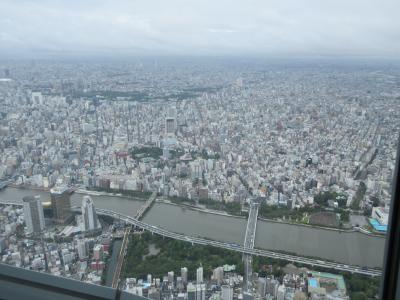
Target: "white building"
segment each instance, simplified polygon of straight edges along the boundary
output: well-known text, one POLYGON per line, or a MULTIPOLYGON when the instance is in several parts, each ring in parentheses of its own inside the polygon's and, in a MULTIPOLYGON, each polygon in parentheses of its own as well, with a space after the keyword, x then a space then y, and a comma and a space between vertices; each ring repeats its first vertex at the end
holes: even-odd
POLYGON ((182 267, 184 268, 181 268, 181 276, 183 283, 185 283, 186 285, 188 278, 188 269, 186 267, 182 267))
POLYGON ((203 283, 203 267, 199 267, 198 269, 197 267, 196 276, 196 283, 199 284, 203 283))
POLYGON ((383 207, 373 207, 371 217, 375 219, 382 225, 388 225, 389 210, 387 208, 383 207))
POLYGON ((29 233, 38 233, 42 231, 45 227, 44 215, 43 210, 42 203, 39 196, 27 196, 23 198, 24 217, 26 225, 29 233))

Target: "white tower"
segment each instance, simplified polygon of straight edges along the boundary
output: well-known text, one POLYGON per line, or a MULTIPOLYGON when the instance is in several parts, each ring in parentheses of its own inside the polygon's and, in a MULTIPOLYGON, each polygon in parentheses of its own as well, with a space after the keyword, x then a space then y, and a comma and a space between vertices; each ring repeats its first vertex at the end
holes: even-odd
POLYGON ((197 267, 196 278, 196 283, 199 284, 203 283, 203 267, 199 267, 198 269, 197 267))

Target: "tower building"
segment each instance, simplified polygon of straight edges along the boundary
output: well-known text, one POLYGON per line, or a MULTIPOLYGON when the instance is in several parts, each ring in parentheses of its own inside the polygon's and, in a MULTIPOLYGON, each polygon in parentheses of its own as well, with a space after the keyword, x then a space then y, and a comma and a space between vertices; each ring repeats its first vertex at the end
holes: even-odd
POLYGON ((88 231, 98 229, 100 226, 92 199, 91 198, 91 197, 87 195, 83 197, 81 209, 82 211, 82 218, 83 226, 82 230, 84 231, 88 231))
POLYGON ((45 227, 44 215, 43 210, 42 204, 39 196, 25 196, 23 199, 23 205, 25 222, 28 229, 28 233, 40 233, 45 227))
POLYGON ((70 194, 69 189, 65 186, 58 186, 50 190, 51 196, 51 201, 53 216, 54 221, 59 224, 64 224, 69 221, 72 217, 71 208, 70 198, 70 194))

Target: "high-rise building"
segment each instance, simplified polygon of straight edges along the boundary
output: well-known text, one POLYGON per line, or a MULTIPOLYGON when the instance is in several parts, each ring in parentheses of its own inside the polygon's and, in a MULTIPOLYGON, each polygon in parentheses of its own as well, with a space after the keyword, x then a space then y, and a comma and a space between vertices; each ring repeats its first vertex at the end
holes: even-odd
POLYGON ((217 283, 219 286, 222 282, 224 273, 223 268, 224 267, 218 267, 213 270, 213 277, 214 279, 217 283))
POLYGON ((203 267, 199 267, 198 269, 197 267, 196 276, 196 283, 199 284, 203 283, 203 267))
POLYGON ((182 281, 182 277, 178 276, 176 280, 176 286, 178 290, 182 291, 184 289, 184 285, 182 281))
POLYGON ((174 135, 177 128, 177 123, 176 118, 177 120, 177 115, 176 108, 174 107, 170 107, 167 112, 166 118, 165 121, 165 125, 166 135, 174 135))
POLYGON ((82 211, 82 217, 83 231, 88 231, 97 229, 101 226, 99 221, 98 220, 94 205, 92 200, 91 197, 87 195, 83 197, 81 209, 82 211))
POLYGON ((187 267, 183 267, 182 269, 181 267, 181 274, 182 282, 185 284, 187 284, 188 276, 188 271, 187 267))
POLYGON ((165 120, 165 124, 166 132, 167 135, 173 135, 175 132, 175 119, 167 117, 165 120))
POLYGON ((77 242, 77 247, 79 259, 83 259, 87 258, 88 255, 87 250, 87 244, 85 240, 83 239, 79 239, 77 242))
POLYGON ((71 211, 70 194, 69 189, 65 186, 58 186, 50 189, 51 197, 51 201, 53 216, 53 218, 56 223, 63 224, 67 222, 71 219, 72 215, 71 211))
POLYGON ((194 162, 190 162, 190 166, 191 174, 192 179, 201 178, 202 176, 202 168, 199 162, 200 161, 192 161, 194 162))
POLYGON ((172 271, 168 272, 168 282, 169 284, 173 284, 174 282, 174 273, 175 272, 172 271))
POLYGON ((232 300, 233 298, 233 288, 229 285, 222 285, 221 288, 221 300, 232 300))
POLYGON ((42 203, 39 196, 25 196, 23 199, 24 216, 26 225, 29 233, 40 233, 45 227, 44 215, 43 210, 42 203))

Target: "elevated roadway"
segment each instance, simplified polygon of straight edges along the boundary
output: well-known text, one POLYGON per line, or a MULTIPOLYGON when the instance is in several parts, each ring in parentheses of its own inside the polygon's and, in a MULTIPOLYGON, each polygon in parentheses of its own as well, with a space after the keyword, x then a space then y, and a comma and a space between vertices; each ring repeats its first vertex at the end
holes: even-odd
MULTIPOLYGON (((252 201, 250 204, 248 219, 245 236, 244 245, 244 249, 254 249, 255 242, 255 238, 257 223, 258 212, 259 204, 252 201)), ((251 281, 252 273, 252 254, 244 253, 243 255, 245 275, 245 289, 249 292, 252 287, 252 279, 251 281)))
POLYGON ((113 275, 112 284, 112 288, 118 288, 119 281, 123 265, 124 260, 127 253, 127 250, 129 242, 129 235, 131 230, 131 226, 128 226, 125 230, 123 237, 123 241, 121 246, 115 271, 113 275))
POLYGON ((135 218, 123 215, 109 210, 101 209, 96 209, 96 212, 100 215, 107 215, 123 221, 127 223, 156 234, 171 238, 196 244, 212 246, 234 251, 241 252, 241 253, 285 260, 289 262, 297 263, 313 267, 319 267, 324 268, 370 276, 381 276, 382 274, 381 270, 364 268, 358 266, 350 265, 304 257, 261 249, 253 249, 233 243, 220 242, 198 237, 187 236, 183 234, 175 233, 167 230, 161 227, 154 226, 135 219, 135 218))

